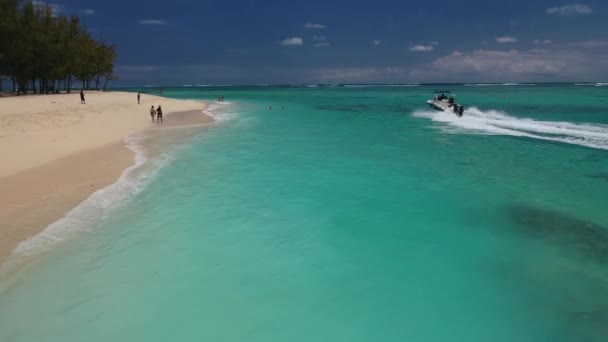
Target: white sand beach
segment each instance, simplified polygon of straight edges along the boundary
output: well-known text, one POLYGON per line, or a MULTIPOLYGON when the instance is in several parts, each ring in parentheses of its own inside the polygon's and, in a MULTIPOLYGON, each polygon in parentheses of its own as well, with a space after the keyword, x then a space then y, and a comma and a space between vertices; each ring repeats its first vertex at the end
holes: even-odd
POLYGON ((79 94, 36 95, 0 98, 0 154, 2 158, 0 165, 0 261, 7 257, 18 243, 41 232, 47 225, 59 219, 98 189, 104 188, 118 179, 124 170, 134 163, 133 153, 125 146, 125 138, 131 134, 152 128, 166 127, 151 122, 149 112, 150 106, 162 106, 165 116, 169 117, 167 126, 211 123, 214 119, 202 113, 207 104, 196 101, 170 99, 146 94, 142 94, 140 105, 135 93, 117 92, 86 92, 86 104, 80 104, 79 94))

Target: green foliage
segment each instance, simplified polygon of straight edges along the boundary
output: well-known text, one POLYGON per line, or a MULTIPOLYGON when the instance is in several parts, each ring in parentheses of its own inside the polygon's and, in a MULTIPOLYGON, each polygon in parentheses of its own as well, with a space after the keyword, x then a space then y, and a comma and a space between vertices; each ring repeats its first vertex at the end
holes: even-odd
POLYGON ((74 80, 82 81, 82 89, 99 89, 101 80, 105 80, 104 85, 113 78, 114 62, 117 56, 117 50, 115 46, 93 38, 82 25, 77 17, 54 16, 50 6, 41 6, 37 3, 33 4, 31 0, 0 0, 0 61, 0 76, 12 80, 14 87, 20 92, 36 91, 36 84, 41 93, 58 91, 60 83, 68 91, 72 90, 74 80))

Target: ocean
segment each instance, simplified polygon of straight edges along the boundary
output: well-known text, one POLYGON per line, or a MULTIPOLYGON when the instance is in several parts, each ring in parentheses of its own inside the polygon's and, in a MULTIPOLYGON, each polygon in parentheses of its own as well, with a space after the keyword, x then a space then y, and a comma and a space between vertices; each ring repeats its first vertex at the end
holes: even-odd
POLYGON ((523 84, 487 85, 457 85, 366 86, 200 87, 164 88, 164 95, 172 98, 212 100, 223 94, 227 102, 210 106, 209 112, 219 121, 211 126, 168 130, 148 155, 140 148, 142 137, 130 137, 131 146, 138 151, 138 164, 116 184, 96 194, 40 236, 20 245, 13 258, 34 258, 27 267, 0 286, 0 342, 137 341, 608 341, 608 88, 597 84, 523 84), (437 89, 451 91, 466 108, 463 118, 431 111, 425 103, 437 89))

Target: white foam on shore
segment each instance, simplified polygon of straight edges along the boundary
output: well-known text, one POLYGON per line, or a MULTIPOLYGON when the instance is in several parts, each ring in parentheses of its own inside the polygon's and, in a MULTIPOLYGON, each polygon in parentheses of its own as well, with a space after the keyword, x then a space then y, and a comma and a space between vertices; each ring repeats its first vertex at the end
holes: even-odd
POLYGON ((211 117, 219 123, 233 119, 237 114, 232 111, 228 108, 234 103, 227 101, 223 102, 214 102, 209 104, 207 108, 202 112, 211 117))
POLYGON ((592 148, 608 150, 608 125, 594 124, 580 124, 568 122, 546 121, 540 121, 527 118, 518 118, 499 111, 491 110, 485 112, 473 107, 466 110, 461 118, 451 113, 423 110, 419 110, 413 113, 414 116, 429 119, 436 123, 439 123, 444 131, 450 133, 461 133, 495 135, 505 135, 551 141, 588 147, 592 148))
MULTIPOLYGON (((134 152, 134 164, 125 170, 116 182, 95 192, 77 206, 70 211, 62 218, 50 224, 40 233, 20 243, 13 251, 9 259, 27 257, 46 252, 59 243, 92 229, 99 220, 103 220, 110 212, 142 190, 156 172, 170 163, 172 159, 171 154, 165 153, 150 158, 146 155, 143 144, 147 132, 140 132, 129 136, 125 140, 127 147, 134 152)), ((211 104, 205 109, 204 113, 211 116, 217 121, 224 121, 230 119, 231 115, 215 111, 230 103, 226 102, 222 104, 211 104)))
POLYGON ((12 256, 23 257, 47 251, 54 245, 69 238, 79 232, 89 230, 96 220, 105 217, 107 213, 127 199, 141 190, 148 174, 136 171, 144 167, 150 161, 145 155, 142 147, 143 133, 130 136, 125 140, 129 149, 133 150, 135 164, 126 169, 116 182, 95 192, 60 219, 47 226, 42 232, 22 242, 14 249, 12 256))

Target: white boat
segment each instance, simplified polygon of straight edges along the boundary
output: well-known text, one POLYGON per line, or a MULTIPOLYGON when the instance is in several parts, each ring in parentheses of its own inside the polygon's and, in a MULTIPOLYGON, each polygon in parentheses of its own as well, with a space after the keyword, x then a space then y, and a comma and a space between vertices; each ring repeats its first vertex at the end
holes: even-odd
POLYGON ((445 95, 452 93, 449 91, 436 91, 435 94, 434 99, 427 101, 431 108, 438 111, 453 113, 460 117, 462 116, 464 111, 464 107, 458 104, 453 96, 445 95))

